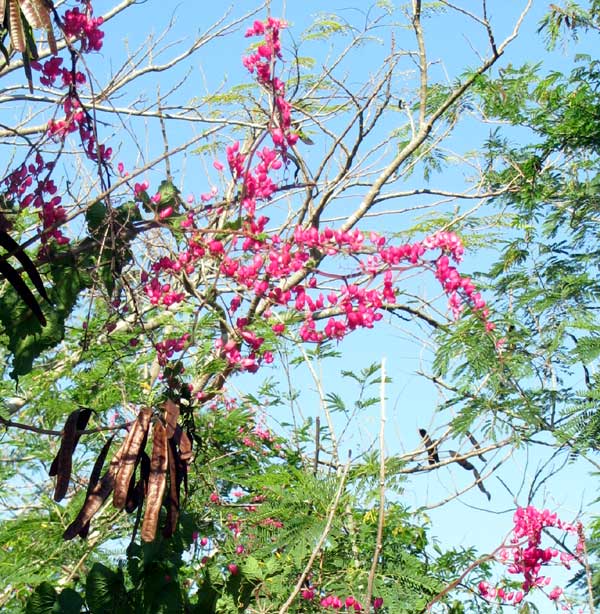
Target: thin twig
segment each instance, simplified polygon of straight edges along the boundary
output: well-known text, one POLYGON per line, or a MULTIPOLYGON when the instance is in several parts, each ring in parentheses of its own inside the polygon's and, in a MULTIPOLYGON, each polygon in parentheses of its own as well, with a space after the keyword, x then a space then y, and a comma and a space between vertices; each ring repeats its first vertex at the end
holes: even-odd
POLYGON ((588 603, 590 614, 594 614, 595 610, 594 605, 594 596, 592 580, 592 571, 589 564, 589 560, 585 537, 582 523, 579 523, 577 527, 579 542, 582 546, 583 550, 581 559, 582 564, 585 570, 588 596, 588 603))
POLYGON ((463 581, 465 577, 475 569, 488 561, 494 560, 497 553, 504 548, 509 536, 507 535, 500 546, 497 547, 493 552, 478 559, 469 565, 464 572, 453 581, 445 586, 427 605, 426 610, 427 612, 431 612, 433 606, 463 581))
POLYGON ((365 607, 365 614, 369 614, 371 610, 371 601, 373 593, 373 586, 377 567, 382 550, 383 544, 383 531, 385 519, 385 425, 386 419, 385 396, 385 384, 386 380, 385 361, 383 357, 381 364, 380 405, 380 425, 379 438, 380 456, 379 479, 379 506, 378 523, 376 541, 371 567, 368 578, 367 590, 364 607, 365 607))
POLYGON ((320 441, 320 418, 318 415, 315 420, 315 452, 313 466, 313 473, 316 477, 317 474, 319 461, 320 441))

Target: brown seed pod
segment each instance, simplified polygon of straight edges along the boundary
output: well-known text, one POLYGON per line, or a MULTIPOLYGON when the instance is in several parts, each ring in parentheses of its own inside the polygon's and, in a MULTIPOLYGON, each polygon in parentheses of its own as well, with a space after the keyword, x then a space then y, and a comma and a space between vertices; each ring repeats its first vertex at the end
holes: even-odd
POLYGON ((125 511, 129 514, 133 513, 143 502, 144 496, 144 482, 140 479, 136 482, 134 482, 135 476, 132 477, 127 495, 127 499, 125 505, 125 511))
POLYGON ((143 452, 141 456, 140 469, 140 479, 144 485, 144 495, 146 495, 148 490, 148 485, 150 473, 150 468, 151 462, 150 458, 147 453, 143 452))
POLYGON ((129 489, 127 495, 127 500, 125 504, 125 510, 128 514, 134 511, 143 504, 143 501, 146 493, 150 469, 150 458, 143 450, 140 456, 140 476, 136 483, 135 480, 135 472, 132 476, 129 489))
POLYGON ((89 533, 90 527, 90 520, 88 520, 83 526, 80 530, 77 535, 82 539, 86 539, 89 533))
POLYGON ((81 532, 100 508, 103 503, 110 494, 114 485, 114 474, 109 468, 97 485, 87 497, 81 510, 76 518, 64 532, 63 537, 66 541, 72 539, 81 532))
POLYGON ((188 492, 188 481, 187 477, 188 473, 188 468, 191 463, 193 458, 192 445, 192 441, 184 430, 178 425, 174 436, 174 440, 177 445, 179 453, 178 456, 178 472, 180 484, 183 482, 185 495, 187 496, 188 492))
POLYGON ((70 413, 67 418, 63 427, 61 438, 61 443, 58 451, 53 461, 49 470, 49 476, 53 477, 57 476, 61 459, 64 454, 65 444, 68 443, 71 448, 76 434, 76 428, 79 410, 76 410, 70 413))
POLYGON ((168 462, 168 448, 167 431, 159 419, 154 427, 152 456, 150 466, 150 472, 146 500, 146 508, 142 525, 141 536, 143 541, 148 542, 153 541, 155 537, 166 484, 166 474, 168 462))
POLYGON ((182 476, 180 466, 183 465, 178 453, 174 439, 168 440, 168 458, 169 480, 169 492, 167 498, 167 513, 166 522, 163 531, 163 536, 167 538, 171 537, 174 533, 176 529, 179 516, 180 504, 180 488, 182 476))
POLYGON ((165 412, 165 418, 167 433, 167 438, 170 439, 172 438, 175 432, 177 426, 177 422, 180 414, 180 406, 169 398, 163 405, 165 412))
POLYGON ((54 458, 49 469, 48 475, 51 477, 55 477, 57 475, 58 467, 58 463, 60 452, 60 447, 58 452, 54 458))
POLYGON ((146 441, 152 413, 152 409, 148 408, 143 408, 139 413, 131 428, 127 438, 128 447, 123 451, 122 459, 115 480, 115 484, 113 496, 113 504, 115 508, 120 510, 124 508, 127 500, 129 486, 140 458, 140 452, 144 448, 146 441))
POLYGON ((109 467, 102 478, 90 490, 89 486, 86 499, 78 515, 72 523, 68 526, 63 535, 64 540, 68 540, 72 539, 82 531, 96 513, 113 490, 115 482, 115 478, 122 460, 124 450, 126 450, 129 444, 129 437, 132 431, 130 431, 111 461, 109 467))
POLYGON ((192 443, 189 437, 185 431, 179 426, 177 426, 174 435, 174 439, 179 449, 179 455, 182 461, 183 461, 187 464, 191 463, 193 455, 192 447, 192 443))
MULTIPOLYGON (((103 466, 114 437, 114 433, 106 442, 101 450, 99 455, 95 462, 88 482, 88 486, 86 494, 86 499, 98 483, 103 466)), ((87 538, 90 528, 90 520, 88 520, 82 527, 77 534, 83 539, 87 538)))
POLYGON ((72 468, 72 457, 76 447, 80 438, 80 431, 84 430, 91 416, 92 410, 88 408, 82 408, 70 413, 64 425, 60 448, 50 468, 49 474, 57 476, 54 495, 54 500, 58 502, 63 499, 68 489, 72 468))
POLYGON ((111 445, 114 438, 114 433, 105 443, 96 460, 92 469, 89 480, 86 494, 89 495, 97 485, 100 478, 100 474, 103 467, 111 445))

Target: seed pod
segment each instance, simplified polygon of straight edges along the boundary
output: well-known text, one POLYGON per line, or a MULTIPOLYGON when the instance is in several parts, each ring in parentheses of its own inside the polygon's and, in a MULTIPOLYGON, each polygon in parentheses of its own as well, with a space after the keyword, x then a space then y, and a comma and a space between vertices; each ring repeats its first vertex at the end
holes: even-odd
POLYGON ((440 462, 439 455, 437 449, 437 443, 432 442, 432 441, 425 429, 419 428, 419 434, 421 435, 423 442, 428 454, 428 462, 431 466, 440 462))
POLYGON ((100 474, 103 467, 111 445, 114 438, 114 433, 105 443, 98 456, 94 464, 88 483, 86 495, 89 495, 97 485, 100 478, 100 474))
POLYGON ((457 452, 453 450, 449 450, 450 456, 456 459, 456 461, 460 466, 466 470, 472 471, 474 475, 476 480, 476 484, 480 491, 484 493, 489 500, 491 500, 491 494, 487 490, 483 484, 481 476, 475 466, 466 459, 457 458, 460 456, 457 452))
MULTIPOLYGON (((88 482, 88 486, 86 494, 86 499, 98 483, 103 466, 114 437, 114 433, 106 442, 101 450, 99 455, 95 462, 88 482)), ((82 527, 77 534, 83 539, 87 537, 90 527, 90 520, 88 520, 82 527)))
POLYGON ((60 452, 60 447, 58 452, 54 458, 49 469, 48 475, 51 477, 55 477, 57 475, 58 467, 58 463, 60 452))
POLYGON ((115 484, 113 496, 113 504, 116 509, 122 510, 126 503, 129 487, 131 481, 140 458, 140 451, 144 448, 152 414, 152 409, 148 408, 143 408, 139 413, 135 421, 132 426, 127 438, 128 446, 124 451, 120 466, 115 479, 115 484))
POLYGON ((179 467, 182 463, 178 456, 177 448, 174 441, 171 438, 168 442, 168 459, 169 481, 169 490, 166 501, 167 511, 166 522, 163 531, 163 536, 167 538, 171 537, 174 533, 176 529, 179 516, 180 504, 180 495, 181 473, 179 467))
POLYGON ((177 426, 174 437, 174 440, 178 448, 178 468, 180 485, 182 481, 184 485, 184 492, 187 497, 188 491, 188 479, 187 481, 188 468, 192 461, 193 456, 192 447, 192 443, 186 432, 179 426, 177 426))
POLYGON ((144 485, 144 495, 146 495, 148 490, 148 485, 150 473, 150 468, 151 462, 150 458, 147 453, 143 452, 141 456, 140 471, 140 479, 144 485))
POLYGON ((157 421, 154 427, 152 456, 150 466, 150 473, 146 501, 146 508, 142 525, 141 536, 143 541, 150 542, 154 540, 156 533, 160 511, 166 484, 166 473, 168 462, 168 457, 167 432, 161 421, 157 421))
POLYGON ((144 482, 140 479, 135 483, 135 476, 132 477, 127 495, 127 499, 125 503, 125 511, 129 514, 133 513, 142 503, 144 498, 144 482))
POLYGON ((179 455, 182 461, 183 461, 187 464, 190 464, 193 456, 192 443, 189 437, 185 431, 179 426, 177 426, 174 435, 175 442, 176 442, 179 449, 179 455))
POLYGON ((127 496, 127 500, 125 504, 125 511, 129 514, 142 505, 146 493, 150 469, 150 458, 143 450, 140 456, 140 477, 134 485, 135 477, 135 472, 132 476, 127 496))
POLYGON ((177 421, 179 417, 180 413, 180 406, 169 398, 163 405, 165 412, 165 419, 167 431, 167 438, 170 439, 172 438, 175 432, 177 425, 177 421))
POLYGON ((69 540, 78 535, 100 508, 113 489, 114 483, 114 474, 109 468, 97 485, 87 497, 82 508, 74 521, 67 528, 63 535, 64 540, 69 540))
POLYGON ((476 468, 468 460, 461 458, 459 453, 453 450, 448 450, 451 457, 456 459, 457 464, 466 470, 472 471, 476 468))
MULTIPOLYGON (((466 431, 466 434, 471 443, 473 444, 474 448, 480 451, 481 449, 479 443, 473 435, 468 431, 466 431)), ((482 462, 487 462, 486 459, 481 452, 478 455, 482 462)))
POLYGON ((130 431, 111 461, 109 467, 103 477, 97 482, 93 488, 89 489, 86 499, 83 506, 78 515, 65 531, 62 537, 66 540, 72 539, 82 531, 96 513, 112 491, 114 487, 116 475, 120 466, 124 450, 128 448, 130 431))
POLYGON ((78 410, 70 413, 63 427, 61 438, 61 443, 58 451, 53 461, 49 470, 49 476, 53 477, 57 476, 62 455, 64 455, 65 443, 69 441, 69 446, 72 447, 72 443, 74 440, 76 432, 76 427, 78 415, 78 410))
POLYGON ((81 539, 86 539, 89 533, 90 527, 90 520, 88 520, 83 526, 77 534, 81 539))
POLYGON ((56 476, 58 472, 58 466, 61 450, 64 447, 66 432, 69 431, 69 437, 72 437, 73 449, 76 447, 81 435, 81 431, 85 430, 86 426, 93 411, 89 408, 80 408, 69 415, 63 429, 60 448, 51 465, 49 472, 50 477, 56 476), (76 430, 74 434, 72 432, 72 420, 77 417, 76 430))
POLYGON ((80 438, 80 431, 84 430, 93 411, 87 407, 73 411, 68 417, 64 425, 60 448, 50 468, 49 475, 56 475, 57 478, 54 495, 54 500, 58 502, 63 499, 68 489, 72 468, 72 457, 76 447, 80 438))

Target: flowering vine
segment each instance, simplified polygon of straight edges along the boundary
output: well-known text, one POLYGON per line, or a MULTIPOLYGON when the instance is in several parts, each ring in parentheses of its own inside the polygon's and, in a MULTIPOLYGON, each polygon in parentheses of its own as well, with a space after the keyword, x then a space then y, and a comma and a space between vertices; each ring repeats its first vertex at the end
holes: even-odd
MULTIPOLYGON (((236 315, 242 306, 255 302, 276 335, 286 334, 290 323, 298 322, 298 335, 302 341, 312 343, 342 339, 353 330, 372 327, 396 301, 399 277, 409 268, 431 269, 447 295, 451 312, 457 318, 467 304, 480 316, 488 332, 494 328, 485 302, 469 278, 461 276, 456 267, 465 251, 459 237, 454 232, 437 232, 419 242, 398 244, 377 233, 365 233, 357 228, 345 229, 297 226, 286 236, 268 230, 269 216, 257 214, 257 204, 268 202, 279 190, 278 172, 287 168, 289 150, 296 145, 298 138, 292 128, 291 115, 292 107, 285 97, 285 85, 276 75, 277 62, 282 59, 280 33, 286 23, 270 17, 265 22, 257 20, 245 35, 250 37, 262 36, 263 40, 252 54, 243 58, 243 64, 268 94, 271 105, 271 115, 259 144, 268 136, 272 145, 254 146, 245 152, 239 140, 226 147, 226 163, 233 185, 227 193, 239 195, 232 199, 225 194, 219 203, 216 189, 201 196, 202 203, 214 203, 187 214, 178 224, 186 236, 186 247, 179 252, 156 260, 141 277, 146 296, 152 304, 166 308, 188 300, 188 293, 175 289, 182 272, 190 277, 200 265, 211 264, 228 288, 229 300, 227 312, 233 326, 234 335, 216 340, 214 350, 236 371, 256 371, 262 362, 271 362, 272 354, 263 348, 264 340, 249 329, 252 322, 236 315), (359 260, 350 274, 329 273, 319 267, 326 256, 359 260), (222 229, 214 222, 235 212, 240 216, 238 228, 222 229), (323 290, 323 279, 329 283, 329 289, 323 290), (289 312, 297 314, 289 323, 289 312)), ((139 201, 148 201, 148 185, 136 184, 135 193, 139 201)), ((217 159, 213 166, 222 175, 227 167, 217 159)), ((164 218, 174 213, 169 207, 164 218)))
MULTIPOLYGON (((497 560, 507 566, 507 572, 512 575, 522 576, 521 588, 517 590, 503 586, 491 586, 486 580, 479 583, 479 593, 489 601, 499 601, 500 603, 516 605, 522 602, 526 595, 534 589, 543 590, 552 584, 552 578, 544 572, 552 563, 561 565, 568 570, 576 556, 554 547, 542 548, 542 536, 545 529, 555 528, 570 534, 579 536, 575 550, 577 556, 583 552, 583 535, 580 524, 576 525, 562 521, 557 515, 546 509, 540 511, 532 505, 525 508, 518 507, 513 517, 514 525, 509 545, 499 550, 497 560)), ((562 610, 566 611, 572 609, 564 594, 564 590, 559 586, 555 586, 545 593, 550 600, 560 604, 562 610)))
MULTIPOLYGON (((66 10, 60 21, 60 26, 67 41, 71 67, 65 67, 63 58, 54 53, 45 62, 31 61, 31 67, 39 72, 41 85, 48 87, 58 87, 67 91, 61 103, 64 119, 51 119, 47 126, 47 136, 62 144, 69 134, 78 132, 87 158, 104 164, 110 160, 112 149, 98 143, 93 119, 82 103, 79 93, 87 81, 85 74, 76 68, 80 55, 100 51, 104 34, 100 27, 103 22, 102 17, 94 17, 90 0, 79 0, 83 10, 78 7, 66 10), (74 48, 79 42, 79 49, 74 48)), ((7 200, 22 209, 32 206, 38 211, 42 228, 41 240, 43 245, 53 238, 59 245, 69 242, 61 227, 67 220, 66 211, 51 175, 55 167, 55 160, 45 161, 40 152, 36 150, 33 162, 24 162, 4 179, 7 200)), ((4 226, 9 224, 3 219, 4 226)))

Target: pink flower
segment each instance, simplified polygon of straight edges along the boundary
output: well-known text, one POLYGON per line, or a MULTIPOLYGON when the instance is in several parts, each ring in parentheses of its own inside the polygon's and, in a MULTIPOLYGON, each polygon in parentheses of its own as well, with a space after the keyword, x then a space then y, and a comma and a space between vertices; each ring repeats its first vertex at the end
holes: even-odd
POLYGON ((140 195, 141 194, 147 190, 149 186, 149 182, 148 181, 144 181, 141 183, 135 183, 134 188, 134 195, 137 199, 140 195))
POLYGON ((301 591, 301 597, 306 600, 310 600, 314 599, 315 595, 315 590, 312 588, 306 588, 301 591))
POLYGON ((563 589, 559 587, 555 587, 548 595, 551 600, 556 601, 559 599, 563 592, 563 589))
POLYGON ((231 563, 227 565, 227 567, 231 575, 238 575, 239 571, 239 568, 237 564, 231 563))
POLYGON ((170 217, 173 213, 173 208, 172 206, 168 206, 168 207, 161 209, 159 213, 159 217, 161 220, 170 217))

